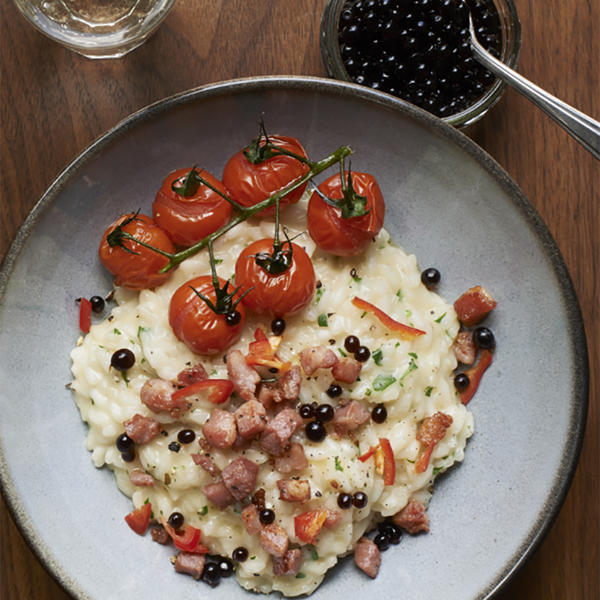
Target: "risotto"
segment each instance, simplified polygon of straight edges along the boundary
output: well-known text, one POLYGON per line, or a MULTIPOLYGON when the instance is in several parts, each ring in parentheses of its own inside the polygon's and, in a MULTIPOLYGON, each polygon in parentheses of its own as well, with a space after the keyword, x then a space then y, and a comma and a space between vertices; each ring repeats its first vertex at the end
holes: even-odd
MULTIPOLYGON (((216 406, 200 394, 189 410, 175 413, 151 411, 141 400, 140 393, 146 381, 158 378, 171 382, 200 359, 175 336, 168 321, 169 303, 176 289, 191 278, 211 273, 206 251, 184 261, 166 283, 152 290, 132 291, 116 287, 115 306, 108 317, 93 326, 72 351, 73 389, 77 406, 89 428, 87 443, 95 466, 112 468, 120 491, 131 497, 136 509, 150 503, 154 520, 164 523, 176 512, 201 533, 202 544, 213 554, 230 557, 240 548, 247 549, 248 560, 237 562, 235 572, 241 586, 264 594, 276 589, 288 596, 312 593, 340 557, 352 552, 360 539, 384 519, 398 514, 411 500, 427 505, 432 478, 463 459, 466 442, 473 431, 473 416, 461 402, 453 381, 457 361, 452 347, 460 327, 454 308, 423 285, 416 258, 397 247, 383 228, 360 257, 336 257, 317 248, 305 231, 306 196, 298 204, 287 208, 281 222, 311 258, 319 284, 307 308, 286 319, 285 331, 278 338, 277 355, 281 362, 299 366, 302 350, 326 347, 339 361, 351 354, 343 342, 351 334, 370 352, 354 382, 336 385, 331 369, 322 366, 308 376, 302 367, 299 395, 292 406, 308 405, 310 415, 321 406, 366 408, 369 418, 350 431, 338 427, 338 420, 323 419, 324 439, 311 442, 304 427, 296 427, 288 441, 294 448, 299 444, 306 458, 295 470, 278 467, 278 459, 254 438, 222 448, 212 446, 206 454, 213 464, 207 469, 198 464, 204 427, 216 406), (260 517, 285 531, 296 567, 285 565, 243 515, 249 503, 235 499, 227 505, 214 504, 205 489, 239 456, 258 466, 253 490, 261 490, 260 517), (161 433, 146 443, 136 445, 136 454, 125 461, 115 442, 135 414, 159 422, 161 433), (423 421, 441 412, 448 417, 440 439, 430 447, 427 460, 416 468, 424 449, 417 432, 423 421), (352 302, 353 297, 369 303, 391 317, 425 333, 407 340, 385 325, 376 314, 352 302), (111 368, 111 357, 118 349, 129 349, 135 357, 135 364, 124 373, 111 368), (391 448, 394 471, 393 483, 388 482, 382 466, 382 439, 391 448), (326 515, 307 538, 298 527, 303 515, 326 515), (151 477, 134 486, 133 471, 151 477), (300 501, 291 482, 302 488, 300 501)), ((233 275, 238 255, 252 242, 272 235, 273 221, 248 220, 218 239, 214 246, 218 275, 225 280, 233 275)), ((246 354, 258 328, 270 334, 271 318, 249 314, 243 335, 225 354, 238 350, 246 354)), ((230 376, 223 353, 200 358, 209 378, 225 380, 230 376)), ((218 409, 233 412, 243 403, 236 392, 218 409)), ((267 369, 261 376, 266 387, 273 376, 267 369)), ((267 415, 276 414, 280 406, 268 406, 267 415)))

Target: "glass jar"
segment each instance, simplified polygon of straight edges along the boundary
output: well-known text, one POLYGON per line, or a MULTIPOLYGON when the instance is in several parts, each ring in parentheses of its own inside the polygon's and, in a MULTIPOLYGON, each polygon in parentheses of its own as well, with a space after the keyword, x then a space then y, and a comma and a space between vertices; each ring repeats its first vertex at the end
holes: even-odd
MULTIPOLYGON (((339 32, 340 16, 347 0, 328 0, 322 18, 320 36, 321 55, 329 76, 338 79, 350 82, 354 82, 344 66, 339 41, 339 32)), ((493 0, 500 21, 501 39, 499 58, 512 69, 516 69, 520 52, 521 38, 521 27, 513 0, 493 0)), ((443 121, 456 127, 463 127, 473 124, 483 116, 489 109, 497 103, 505 89, 506 85, 502 80, 495 78, 493 82, 481 96, 459 112, 442 117, 443 121)), ((398 93, 397 97, 403 98, 398 93)))

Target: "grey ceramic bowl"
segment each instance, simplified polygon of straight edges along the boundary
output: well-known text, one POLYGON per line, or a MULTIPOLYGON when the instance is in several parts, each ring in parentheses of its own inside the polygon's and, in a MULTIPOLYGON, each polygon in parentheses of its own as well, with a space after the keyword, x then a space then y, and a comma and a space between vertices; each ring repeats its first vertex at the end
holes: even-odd
POLYGON ((565 266, 556 245, 534 209, 504 171, 468 138, 435 118, 394 98, 349 84, 313 78, 261 78, 214 84, 162 101, 128 118, 90 147, 54 183, 27 219, 0 272, 0 403, 0 472, 4 494, 19 526, 44 565, 75 597, 105 600, 203 596, 231 600, 251 597, 230 579, 214 590, 175 573, 169 561, 170 550, 131 533, 122 519, 132 506, 117 490, 110 471, 95 469, 85 448, 86 429, 65 385, 70 379, 69 351, 78 337, 76 298, 109 291, 112 281, 96 259, 97 244, 104 229, 120 212, 140 207, 147 212, 164 174, 184 164, 198 163, 219 175, 227 158, 255 135, 257 121, 262 112, 270 130, 298 136, 311 156, 319 158, 343 143, 354 148, 353 166, 376 174, 387 201, 386 224, 395 240, 418 257, 421 265, 439 267, 443 277, 439 292, 450 300, 475 283, 486 286, 499 302, 489 323, 498 338, 495 359, 471 405, 476 426, 463 463, 438 481, 429 511, 433 527, 428 535, 408 537, 385 553, 379 578, 371 582, 346 559, 331 572, 313 598, 356 597, 357 585, 373 599, 396 598, 398 590, 412 600, 441 597, 456 600, 491 597, 534 550, 557 514, 569 486, 581 446, 587 406, 587 355, 581 316, 565 266))

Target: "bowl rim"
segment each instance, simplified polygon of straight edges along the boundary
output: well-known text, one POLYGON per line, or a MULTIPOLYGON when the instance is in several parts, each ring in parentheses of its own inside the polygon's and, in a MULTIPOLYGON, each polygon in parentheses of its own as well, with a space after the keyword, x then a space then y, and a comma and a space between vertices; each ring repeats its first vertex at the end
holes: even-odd
MULTIPOLYGON (((551 528, 565 500, 575 473, 582 447, 588 411, 589 383, 589 361, 586 337, 581 310, 566 264, 552 235, 535 208, 505 170, 484 150, 464 134, 435 116, 396 97, 358 85, 314 76, 261 76, 226 80, 201 86, 166 97, 131 114, 99 137, 80 153, 57 177, 33 208, 18 232, 0 268, 0 324, 4 298, 10 275, 21 252, 38 221, 66 186, 70 179, 107 147, 130 130, 178 106, 224 95, 261 91, 295 90, 333 94, 375 103, 385 108, 401 112, 433 129, 437 134, 453 142, 479 164, 511 197, 520 212, 535 232, 561 285, 562 296, 569 315, 568 327, 573 346, 579 359, 575 380, 575 401, 569 425, 569 453, 562 457, 559 471, 555 474, 549 499, 532 528, 524 535, 522 544, 515 551, 503 570, 495 576, 486 589, 481 590, 480 598, 491 599, 513 578, 539 546, 551 528)), ((49 574, 64 590, 75 598, 90 598, 49 550, 33 525, 14 486, 0 439, 0 489, 8 509, 30 549, 49 574)))

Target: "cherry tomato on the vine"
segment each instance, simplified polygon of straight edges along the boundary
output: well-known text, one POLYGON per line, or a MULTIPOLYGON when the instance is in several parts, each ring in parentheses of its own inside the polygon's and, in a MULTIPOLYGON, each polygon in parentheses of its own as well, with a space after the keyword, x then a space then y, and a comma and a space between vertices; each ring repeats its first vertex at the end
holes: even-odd
POLYGON ((122 232, 131 235, 136 239, 168 253, 174 253, 175 249, 166 232, 162 229, 147 215, 131 213, 122 216, 109 227, 103 235, 99 249, 99 257, 102 263, 109 272, 115 276, 115 284, 121 286, 133 289, 143 289, 156 287, 164 282, 169 277, 170 273, 158 273, 168 262, 168 258, 132 240, 118 235, 122 232), (114 245, 109 244, 109 239, 113 241, 114 245))
MULTIPOLYGON (((169 322, 176 337, 197 354, 209 355, 218 353, 229 347, 239 339, 242 333, 245 321, 245 311, 240 302, 235 309, 240 315, 239 321, 232 325, 228 324, 226 314, 217 314, 196 294, 195 290, 209 299, 212 303, 216 303, 216 295, 211 276, 199 276, 186 282, 177 289, 171 299, 169 307, 169 322)), ((224 286, 225 282, 219 278, 219 286, 224 286)))
POLYGON ((227 196, 227 191, 222 183, 205 170, 184 168, 170 173, 164 180, 157 194, 153 204, 153 216, 156 223, 167 232, 174 244, 181 246, 191 246, 217 230, 228 222, 231 214, 231 204, 199 179, 200 178, 227 196), (190 177, 185 188, 186 177, 190 177))
MULTIPOLYGON (((222 181, 229 192, 231 198, 245 207, 254 206, 297 179, 309 170, 308 165, 291 156, 285 155, 273 156, 254 165, 244 154, 245 148, 233 155, 226 164, 223 172, 222 181)), ((267 137, 270 143, 278 147, 307 159, 306 152, 298 140, 292 137, 275 135, 267 137)), ((284 196, 279 206, 298 202, 308 184, 304 184, 284 196)), ((259 214, 266 216, 275 214, 275 206, 264 210, 259 214)), ((264 136, 261 140, 261 146, 265 145, 264 136)))
MULTIPOLYGON (((385 209, 385 203, 380 189, 374 177, 370 174, 352 171, 351 176, 354 190, 358 195, 366 198, 365 213, 361 216, 343 217, 340 208, 329 205, 315 190, 310 199, 307 214, 307 219, 309 234, 319 248, 335 255, 342 256, 353 256, 362 253, 381 228, 383 224, 385 209)), ((340 174, 329 177, 317 187, 327 197, 333 199, 342 199, 343 195, 340 174)))
MULTIPOLYGON (((235 270, 235 284, 241 286, 241 293, 253 287, 244 297, 242 301, 246 308, 257 313, 268 313, 278 317, 295 314, 307 305, 313 297, 316 283, 315 273, 311 260, 303 248, 291 242, 292 252, 291 264, 286 270, 278 274, 271 274, 256 262, 256 255, 273 254, 273 238, 265 238, 252 243, 242 251, 236 263, 235 270)), ((284 253, 289 247, 287 241, 282 244, 284 253)))

